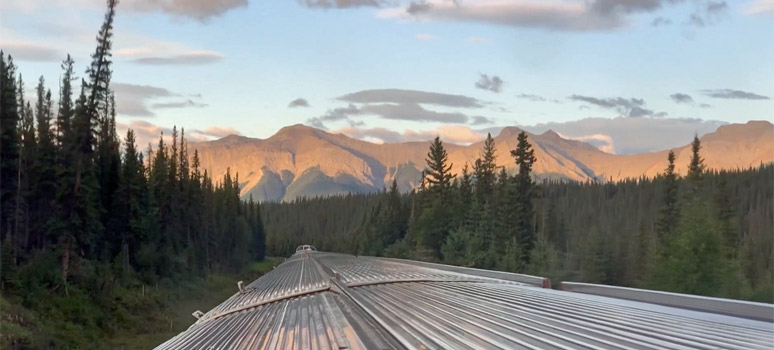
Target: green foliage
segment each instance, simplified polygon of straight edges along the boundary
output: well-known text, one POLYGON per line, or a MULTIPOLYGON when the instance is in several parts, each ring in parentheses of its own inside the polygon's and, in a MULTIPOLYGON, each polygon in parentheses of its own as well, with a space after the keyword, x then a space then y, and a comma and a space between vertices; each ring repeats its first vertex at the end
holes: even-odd
POLYGON ((249 262, 263 259, 267 250, 260 203, 241 201, 238 174, 219 174, 217 179, 200 172, 196 153, 190 163, 183 130, 174 129, 170 146, 161 141, 155 153, 150 150, 146 159, 137 148, 132 130, 128 131, 123 149, 116 131, 115 95, 110 91, 112 32, 117 0, 107 0, 108 9, 97 39, 97 46, 77 100, 73 101, 74 62, 69 54, 62 65, 63 73, 56 119, 51 93, 42 76, 37 84, 35 109, 25 98, 23 82, 9 56, 0 53, 0 114, 2 121, 0 165, 3 174, 0 186, 0 288, 6 301, 19 306, 19 313, 40 316, 33 325, 3 318, 3 331, 13 335, 14 339, 2 338, 3 344, 23 348, 95 348, 107 336, 144 322, 134 312, 140 309, 151 317, 164 301, 152 298, 138 302, 135 293, 138 287, 201 278, 213 273, 241 271, 249 262))
POLYGON ((680 211, 678 204, 678 197, 679 193, 678 180, 679 177, 675 171, 675 156, 674 152, 670 150, 668 154, 668 165, 663 176, 664 180, 664 203, 661 211, 661 215, 658 221, 658 235, 662 242, 669 237, 675 228, 679 219, 680 211))
POLYGON ((771 302, 774 296, 771 292, 774 272, 774 186, 770 183, 774 175, 774 164, 746 170, 715 172, 703 170, 697 192, 692 190, 688 179, 678 177, 670 164, 666 175, 607 183, 559 181, 544 181, 538 186, 532 181, 532 217, 518 216, 519 197, 516 178, 500 169, 491 193, 482 192, 477 175, 484 173, 481 159, 468 179, 464 172, 449 190, 451 199, 443 206, 426 185, 418 191, 398 196, 405 214, 397 221, 409 226, 405 238, 392 244, 385 243, 394 224, 386 216, 389 201, 395 201, 395 194, 382 193, 309 199, 287 203, 266 204, 263 211, 270 249, 288 255, 296 245, 310 242, 322 250, 417 259, 547 276, 554 281, 569 280, 627 286, 679 290, 676 284, 679 279, 692 278, 691 284, 679 288, 704 294, 710 284, 723 286, 712 295, 771 302), (529 222, 535 237, 534 248, 528 250, 517 234, 520 222, 529 222), (705 213, 686 221, 694 202, 715 198, 712 204, 706 204, 705 213), (710 237, 698 236, 690 222, 703 230, 712 226, 710 237), (666 259, 668 251, 677 250, 684 258, 674 261, 666 259), (659 272, 670 269, 675 275, 656 278, 659 272), (718 259, 716 246, 719 241, 722 256, 718 259), (704 286, 703 278, 716 273, 704 286), (716 260, 724 263, 713 268, 716 260))
POLYGON ((705 203, 695 200, 689 202, 685 212, 676 229, 674 236, 667 240, 660 257, 654 269, 651 285, 657 289, 677 292, 710 296, 727 296, 742 281, 736 280, 736 274, 733 263, 727 257, 720 225, 710 207, 705 203))

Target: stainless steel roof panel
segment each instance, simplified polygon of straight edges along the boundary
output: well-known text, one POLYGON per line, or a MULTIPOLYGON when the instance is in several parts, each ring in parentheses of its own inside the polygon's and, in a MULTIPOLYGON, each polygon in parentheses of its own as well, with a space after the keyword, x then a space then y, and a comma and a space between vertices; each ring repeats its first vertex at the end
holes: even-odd
MULTIPOLYGON (((159 349, 389 349, 767 349, 774 348, 774 322, 716 313, 716 300, 712 298, 690 297, 710 306, 703 311, 670 305, 660 305, 654 300, 630 300, 606 296, 555 290, 537 287, 550 285, 541 277, 487 271, 408 261, 309 251, 301 251, 206 314, 186 331, 160 345, 159 349)), ((744 303, 755 316, 771 306, 744 303)), ((626 290, 631 294, 640 290, 626 290)))

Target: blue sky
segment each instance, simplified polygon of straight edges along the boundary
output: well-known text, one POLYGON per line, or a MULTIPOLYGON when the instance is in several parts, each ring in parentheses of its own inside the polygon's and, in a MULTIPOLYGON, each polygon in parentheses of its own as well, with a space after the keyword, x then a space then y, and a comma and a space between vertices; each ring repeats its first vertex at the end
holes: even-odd
MULTIPOLYGON (((212 139, 232 132, 264 139, 286 125, 302 123, 376 142, 393 142, 429 138, 438 133, 451 142, 471 142, 506 125, 518 125, 537 132, 550 127, 566 136, 601 142, 607 151, 625 153, 654 150, 685 144, 694 134, 712 131, 720 124, 774 119, 774 0, 725 1, 677 0, 432 0, 428 1, 336 0, 123 0, 119 5, 115 25, 113 85, 117 94, 120 127, 131 127, 148 139, 174 125, 185 127, 195 139, 212 139), (614 130, 639 127, 649 142, 633 144, 614 130), (672 126, 674 135, 648 134, 672 126), (296 99, 304 99, 309 106, 288 107, 296 99)), ((102 0, 5 0, 0 5, 0 48, 13 55, 30 91, 41 73, 56 96, 59 63, 69 51, 83 76, 106 5, 102 0)))

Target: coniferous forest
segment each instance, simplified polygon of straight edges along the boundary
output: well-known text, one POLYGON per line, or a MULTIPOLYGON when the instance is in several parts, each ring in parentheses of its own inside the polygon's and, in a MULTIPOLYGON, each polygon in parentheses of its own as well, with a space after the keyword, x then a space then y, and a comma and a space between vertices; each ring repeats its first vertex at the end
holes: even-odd
POLYGON ((379 193, 300 199, 287 203, 260 203, 240 199, 239 174, 210 174, 201 168, 198 153, 189 154, 184 129, 160 138, 156 145, 137 145, 133 131, 117 135, 115 96, 111 89, 113 24, 117 0, 107 0, 108 7, 89 66, 82 72, 70 56, 63 57, 60 77, 54 82, 38 76, 34 96, 25 96, 27 81, 19 74, 11 54, 0 51, 0 306, 0 348, 102 348, 102 341, 132 326, 137 335, 158 332, 142 322, 166 302, 155 293, 159 288, 225 272, 235 273, 266 256, 290 256, 297 245, 312 244, 324 251, 414 259, 545 276, 555 282, 580 281, 769 302, 774 300, 774 164, 744 170, 720 171, 705 168, 698 136, 692 144, 693 155, 686 176, 675 173, 675 155, 669 152, 669 164, 658 177, 609 182, 580 182, 538 179, 531 170, 537 160, 526 133, 520 133, 516 147, 508 154, 496 154, 494 141, 489 135, 474 164, 451 164, 441 139, 431 141, 420 186, 410 193, 400 193, 395 182, 379 193), (496 166, 497 158, 510 158, 519 169, 514 175, 496 166))
POLYGON ((280 256, 290 254, 297 244, 309 243, 321 250, 425 260, 472 267, 524 273, 549 277, 553 282, 578 281, 770 302, 774 301, 773 275, 774 219, 774 165, 768 164, 753 169, 733 171, 714 171, 704 168, 698 137, 692 143, 693 155, 687 177, 675 174, 674 153, 669 154, 669 165, 659 177, 633 179, 612 183, 534 180, 530 170, 535 159, 526 134, 522 132, 516 149, 505 155, 495 154, 494 141, 490 135, 473 166, 464 165, 460 176, 453 176, 446 155, 442 142, 437 138, 430 146, 421 187, 407 194, 400 194, 395 183, 382 193, 321 198, 300 199, 290 203, 266 203, 262 206, 267 233, 267 254, 280 256), (496 157, 511 157, 520 171, 513 176, 494 166, 496 157))
MULTIPOLYGON (((37 80, 36 97, 25 96, 25 83, 10 54, 0 53, 0 118, 2 131, 0 201, 0 283, 5 309, 7 300, 40 312, 41 318, 61 319, 63 323, 50 335, 38 330, 33 347, 89 348, 98 337, 115 331, 122 320, 130 319, 117 304, 137 302, 121 298, 128 289, 145 296, 145 287, 158 289, 158 284, 221 271, 240 271, 251 261, 264 258, 264 233, 259 203, 240 201, 237 175, 228 173, 217 178, 200 169, 197 153, 189 155, 183 129, 174 131, 168 145, 162 135, 155 147, 136 144, 132 129, 125 135, 117 135, 114 95, 110 88, 111 74, 111 50, 116 1, 110 0, 103 24, 97 36, 97 47, 83 76, 78 76, 76 64, 70 56, 63 58, 61 80, 52 84, 42 76, 37 80), (51 85, 58 87, 58 103, 54 102, 51 85), (104 333, 90 334, 85 329, 99 329, 104 333)), ((2 333, 13 333, 14 329, 3 326, 2 333)), ((26 346, 4 340, 5 345, 26 346)), ((9 320, 23 325, 25 320, 9 320)))

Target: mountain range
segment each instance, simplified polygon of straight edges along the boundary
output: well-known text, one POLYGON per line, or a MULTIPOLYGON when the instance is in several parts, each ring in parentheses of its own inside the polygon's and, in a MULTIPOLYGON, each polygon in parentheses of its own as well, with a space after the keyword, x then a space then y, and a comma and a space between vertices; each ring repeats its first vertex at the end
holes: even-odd
MULTIPOLYGON (((323 196, 347 193, 364 193, 382 190, 395 179, 400 189, 406 192, 418 185, 430 142, 415 142, 376 144, 298 124, 283 128, 266 140, 232 135, 214 141, 190 143, 190 152, 198 151, 201 167, 217 179, 230 168, 232 174, 238 173, 243 197, 263 201, 289 201, 301 197, 323 196)), ((651 177, 664 171, 669 150, 631 155, 617 155, 604 152, 587 143, 563 138, 551 130, 541 134, 528 134, 528 138, 534 149, 537 159, 533 171, 538 178, 557 178, 581 181, 613 181, 644 176, 651 177)), ((701 137, 702 147, 701 154, 709 169, 743 169, 774 161, 774 124, 767 121, 751 121, 745 124, 733 124, 721 126, 714 132, 701 137)), ((509 152, 517 145, 517 136, 522 130, 516 127, 505 127, 495 138, 498 165, 514 174, 516 165, 509 152)), ((465 164, 472 166, 484 146, 482 141, 468 145, 445 144, 454 173, 460 173, 465 164)), ((674 148, 678 172, 685 174, 691 153, 690 145, 674 148)))

